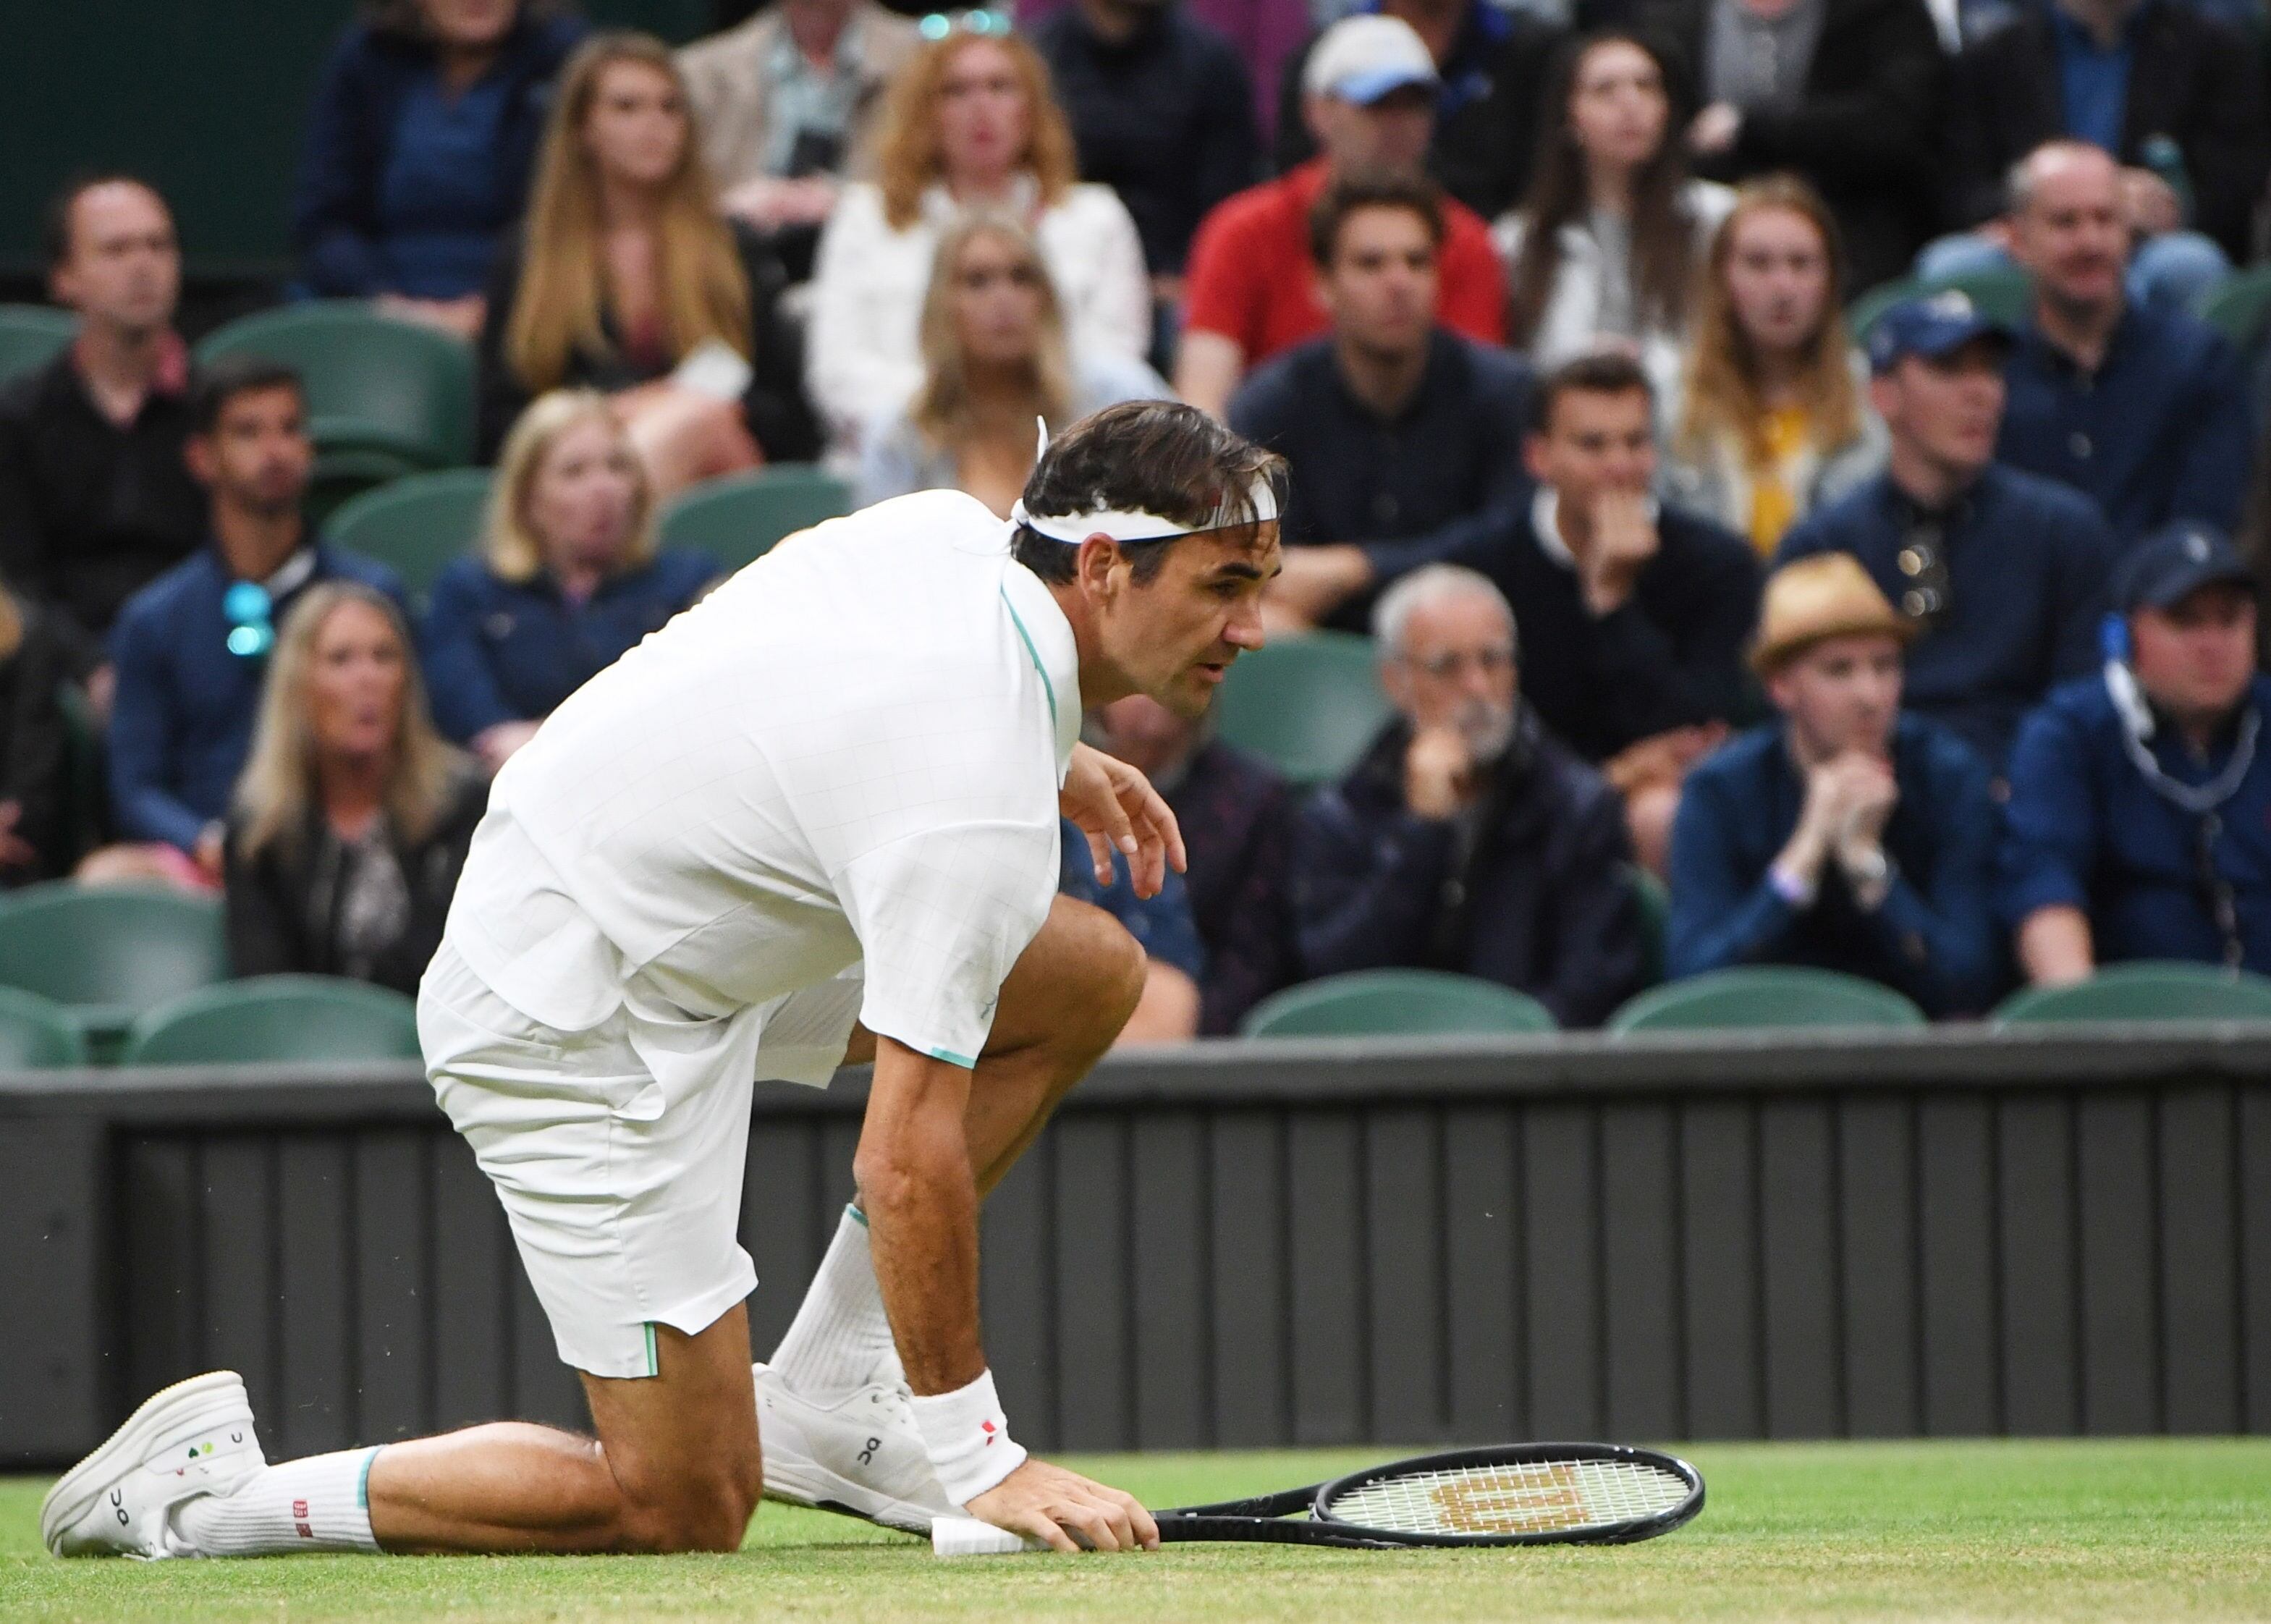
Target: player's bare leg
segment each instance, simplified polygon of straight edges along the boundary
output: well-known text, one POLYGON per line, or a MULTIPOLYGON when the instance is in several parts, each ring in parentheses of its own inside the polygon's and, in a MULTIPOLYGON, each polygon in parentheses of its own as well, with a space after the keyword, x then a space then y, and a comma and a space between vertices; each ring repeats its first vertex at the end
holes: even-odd
POLYGON ((747 1309, 738 1304, 706 1330, 691 1337, 660 1325, 655 1329, 659 1375, 635 1380, 581 1375, 599 1437, 592 1439, 526 1423, 499 1423, 386 1447, 373 1463, 367 1483, 372 1532, 390 1553, 732 1551, 738 1548, 762 1489, 756 1418, 749 1402, 747 1309))

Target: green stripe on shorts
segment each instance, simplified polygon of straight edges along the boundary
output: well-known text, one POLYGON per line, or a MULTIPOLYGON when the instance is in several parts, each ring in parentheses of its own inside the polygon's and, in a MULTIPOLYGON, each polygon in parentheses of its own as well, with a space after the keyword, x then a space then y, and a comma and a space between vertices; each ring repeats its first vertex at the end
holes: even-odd
POLYGON ((655 1322, 644 1322, 646 1363, 646 1375, 652 1377, 659 1375, 658 1350, 655 1322))

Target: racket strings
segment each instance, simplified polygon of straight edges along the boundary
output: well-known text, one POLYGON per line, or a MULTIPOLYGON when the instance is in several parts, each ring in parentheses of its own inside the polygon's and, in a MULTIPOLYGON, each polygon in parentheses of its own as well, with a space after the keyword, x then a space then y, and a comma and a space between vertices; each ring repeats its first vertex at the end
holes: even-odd
POLYGON ((1576 1531, 1632 1523, 1669 1512, 1686 1500, 1691 1488, 1678 1474, 1646 1464, 1617 1460, 1587 1460, 1463 1466, 1374 1479, 1336 1498, 1324 1509, 1337 1521, 1385 1531, 1447 1535, 1508 1535, 1576 1531))

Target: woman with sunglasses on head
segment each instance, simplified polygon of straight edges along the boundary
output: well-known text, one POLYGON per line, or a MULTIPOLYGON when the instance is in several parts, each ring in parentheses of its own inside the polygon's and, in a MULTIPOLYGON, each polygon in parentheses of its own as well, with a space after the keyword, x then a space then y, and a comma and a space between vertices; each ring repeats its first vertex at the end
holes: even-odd
POLYGON ((1672 101, 1664 61, 1655 47, 1635 34, 1611 31, 1589 35, 1568 47, 1549 76, 1530 190, 1520 208, 1500 218, 1493 232, 1508 275, 1508 342, 1547 369, 1605 342, 1628 347, 1640 359, 1660 395, 1675 381, 1687 314, 1689 286, 1711 233, 1733 203, 1728 188, 1689 178, 1672 123, 1672 101))
POLYGON ((1016 218, 991 211, 966 214, 946 230, 939 245, 920 322, 923 382, 906 406, 875 421, 864 437, 857 499, 860 506, 919 490, 955 488, 977 497, 1005 518, 1024 487, 1036 454, 1036 418, 1055 428, 1121 400, 1173 398, 1167 384, 1143 362, 1113 354, 1069 356, 1061 308, 1038 242, 1016 218))
POLYGON ((563 71, 525 222, 493 268, 480 346, 480 443, 490 456, 532 398, 559 386, 589 386, 609 393, 659 493, 770 461, 808 459, 818 442, 801 391, 801 361, 794 331, 778 317, 783 272, 752 228, 721 219, 697 147, 682 80, 667 48, 642 34, 599 34, 579 49, 563 71))
POLYGON ((1150 288, 1139 238, 1128 211, 1108 187, 1078 183, 1073 139, 1039 56, 994 12, 972 12, 929 28, 936 34, 892 85, 877 145, 877 182, 848 186, 822 238, 815 274, 808 380, 836 448, 850 453, 868 421, 905 404, 924 380, 919 322, 938 241, 958 211, 982 206, 1011 213, 1034 235, 1060 298, 1071 354, 1141 359, 1152 339, 1150 288))
POLYGON ((432 680, 435 718, 445 734, 469 747, 492 774, 532 735, 539 723, 572 692, 699 597, 720 572, 709 556, 684 549, 656 553, 653 492, 643 465, 604 398, 592 391, 557 391, 535 401, 512 428, 500 459, 479 555, 457 560, 436 581, 425 624, 424 652, 432 680))
POLYGON ((404 619, 387 597, 351 582, 314 587, 292 607, 277 635, 249 761, 236 789, 227 829, 225 890, 230 965, 236 975, 294 972, 344 976, 413 994, 440 940, 450 898, 487 797, 486 783, 433 729, 404 619))
POLYGON ((1691 331, 1680 400, 1664 405, 1672 451, 1663 473, 1666 496, 1749 538, 1768 558, 1791 524, 1883 467, 1887 431, 1865 398, 1865 364, 1848 337, 1842 314, 1842 264, 1835 222, 1813 189, 1795 176, 1776 175, 1746 183, 1713 239, 1691 331))

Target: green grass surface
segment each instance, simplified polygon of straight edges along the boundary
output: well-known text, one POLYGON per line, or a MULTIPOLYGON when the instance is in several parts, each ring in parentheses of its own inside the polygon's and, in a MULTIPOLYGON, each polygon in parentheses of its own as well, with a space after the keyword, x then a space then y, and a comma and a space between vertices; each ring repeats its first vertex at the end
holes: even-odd
MULTIPOLYGON (((56 1620, 1383 1620, 1604 1619, 2271 1619, 2271 1441, 2150 1441, 1702 1446, 1688 1453, 1708 1478, 1709 1502, 1698 1522, 1656 1542, 1622 1548, 1370 1553, 1249 1546, 1184 1547, 1146 1557, 1019 1557, 937 1562, 924 1545, 837 1517, 767 1506, 734 1557, 442 1560, 331 1557, 154 1564, 52 1561, 37 1547, 38 1479, 0 1479, 0 1617, 13 1624, 56 1620)), ((1077 1463, 1163 1505, 1281 1487, 1382 1457, 1372 1450, 1329 1454, 1143 1456, 1077 1463)))

